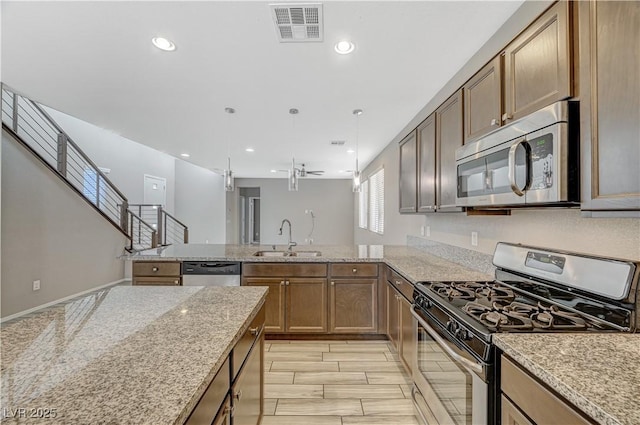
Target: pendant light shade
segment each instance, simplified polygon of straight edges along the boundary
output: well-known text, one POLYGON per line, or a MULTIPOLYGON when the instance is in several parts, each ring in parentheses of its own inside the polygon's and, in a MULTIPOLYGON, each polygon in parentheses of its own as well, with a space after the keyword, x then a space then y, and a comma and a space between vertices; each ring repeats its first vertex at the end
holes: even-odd
MULTIPOLYGON (((288 191, 298 191, 299 175, 299 170, 295 166, 295 158, 292 158, 292 164, 290 170, 288 170, 288 191)), ((292 138, 295 142, 295 117, 300 111, 296 108, 292 108, 288 110, 292 118, 292 138)))
POLYGON ((230 162, 230 158, 228 158, 228 167, 224 172, 224 188, 225 192, 233 192, 235 187, 234 186, 234 175, 231 169, 230 162))
POLYGON ((356 116, 356 152, 355 169, 353 172, 353 183, 352 188, 353 192, 361 192, 361 174, 359 170, 358 158, 359 126, 359 116, 363 113, 363 109, 355 109, 352 114, 356 116))
MULTIPOLYGON (((224 170, 223 178, 224 190, 226 192, 233 192, 235 188, 234 183, 234 175, 231 169, 230 160, 230 143, 228 143, 228 163, 227 169, 224 170)), ((231 115, 235 113, 235 109, 230 107, 226 107, 225 112, 231 115)))
POLYGON ((295 159, 293 159, 292 162, 292 166, 290 170, 288 170, 288 190, 291 191, 298 191, 298 184, 299 180, 298 171, 295 167, 295 159))

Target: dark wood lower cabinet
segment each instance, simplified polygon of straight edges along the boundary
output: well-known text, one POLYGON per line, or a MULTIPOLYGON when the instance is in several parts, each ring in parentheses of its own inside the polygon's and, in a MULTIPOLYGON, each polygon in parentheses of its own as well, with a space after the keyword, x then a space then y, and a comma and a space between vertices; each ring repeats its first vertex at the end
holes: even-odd
POLYGON ((263 306, 232 350, 231 354, 227 358, 192 411, 186 422, 187 425, 259 425, 262 419, 264 406, 264 327, 265 307, 263 306))
POLYGON ((392 344, 398 352, 400 349, 400 309, 399 300, 401 296, 391 283, 387 282, 387 286, 386 290, 387 294, 387 334, 392 344))
POLYGON ((329 331, 335 333, 376 333, 378 329, 378 318, 377 314, 378 308, 378 279, 333 279, 330 281, 329 298, 329 308, 330 324, 329 331))
POLYGON ((286 323, 285 330, 290 333, 326 333, 328 329, 327 318, 327 279, 321 278, 290 278, 285 283, 285 289, 286 293, 285 300, 286 309, 285 322, 286 323))
POLYGON ((260 423, 263 413, 263 406, 264 346, 264 336, 262 333, 260 337, 254 345, 249 354, 232 387, 233 425, 256 425, 260 423))
POLYGON ((417 354, 416 349, 417 325, 413 316, 411 313, 411 303, 402 296, 399 301, 400 309, 400 334, 401 346, 399 350, 399 356, 405 367, 411 375, 413 369, 414 359, 417 354))
POLYGON ((562 425, 566 424, 579 425, 591 425, 595 423, 584 415, 554 392, 529 374, 514 362, 503 355, 500 360, 501 374, 501 385, 502 396, 501 401, 502 423, 508 425, 562 425))
POLYGON ((243 278, 242 283, 243 286, 267 286, 269 289, 265 303, 265 331, 274 333, 285 332, 285 278, 243 278))

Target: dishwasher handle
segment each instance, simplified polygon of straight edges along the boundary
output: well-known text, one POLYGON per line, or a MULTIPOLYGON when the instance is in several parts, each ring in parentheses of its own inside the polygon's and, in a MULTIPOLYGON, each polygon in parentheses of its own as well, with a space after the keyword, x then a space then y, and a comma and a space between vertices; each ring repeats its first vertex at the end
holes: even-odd
POLYGON ((182 275, 241 275, 241 262, 231 262, 225 261, 223 262, 183 262, 182 267, 182 275))

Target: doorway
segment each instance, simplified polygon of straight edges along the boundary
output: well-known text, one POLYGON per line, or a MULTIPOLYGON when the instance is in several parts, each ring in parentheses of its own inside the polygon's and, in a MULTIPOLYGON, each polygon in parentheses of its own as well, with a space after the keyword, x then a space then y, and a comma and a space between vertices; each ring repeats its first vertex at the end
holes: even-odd
POLYGON ((260 244, 260 218, 261 212, 260 187, 255 188, 239 188, 239 239, 241 244, 260 244))
POLYGON ((144 184, 143 203, 149 205, 160 205, 164 208, 166 204, 166 179, 164 178, 144 174, 144 184))

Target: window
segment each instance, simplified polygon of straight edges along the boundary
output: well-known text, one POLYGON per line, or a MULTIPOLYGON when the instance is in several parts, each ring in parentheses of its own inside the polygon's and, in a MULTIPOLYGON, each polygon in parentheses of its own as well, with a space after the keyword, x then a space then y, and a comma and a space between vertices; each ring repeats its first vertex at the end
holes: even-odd
POLYGON ((359 206, 359 227, 367 230, 368 218, 368 202, 369 188, 368 179, 361 183, 361 190, 359 193, 359 198, 358 202, 359 206))
POLYGON ((380 169, 368 178, 369 186, 368 190, 369 194, 368 229, 379 234, 384 234, 384 169, 380 169))

